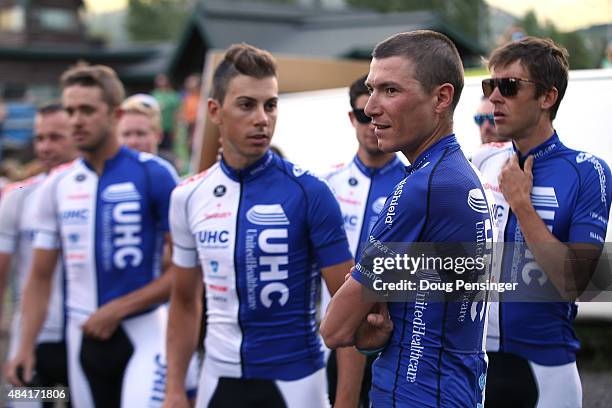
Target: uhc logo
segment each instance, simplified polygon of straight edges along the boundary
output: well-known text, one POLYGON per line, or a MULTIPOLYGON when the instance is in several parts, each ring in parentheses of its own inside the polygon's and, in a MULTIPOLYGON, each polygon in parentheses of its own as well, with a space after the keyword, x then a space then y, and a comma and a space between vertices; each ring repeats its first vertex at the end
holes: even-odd
POLYGON ((488 206, 482 190, 478 188, 473 188, 475 189, 470 190, 468 194, 468 198, 467 202, 469 207, 476 212, 485 214, 488 213, 488 206))
POLYGON ((279 204, 272 204, 270 205, 256 205, 247 211, 246 215, 248 220, 252 223, 258 225, 288 225, 289 221, 281 205, 279 204))
POLYGON ((66 210, 61 213, 61 217, 62 223, 67 224, 82 224, 87 222, 89 218, 89 209, 72 209, 70 210, 66 210))
POLYGON ((208 248, 224 248, 229 246, 229 231, 225 230, 202 230, 196 233, 196 238, 201 247, 208 248))
POLYGON ((134 267, 138 267, 143 262, 143 253, 141 248, 142 240, 141 235, 142 231, 141 196, 132 182, 124 182, 110 185, 104 189, 101 195, 101 199, 112 205, 112 221, 113 245, 115 249, 113 256, 113 264, 116 268, 123 269, 129 266, 134 267))

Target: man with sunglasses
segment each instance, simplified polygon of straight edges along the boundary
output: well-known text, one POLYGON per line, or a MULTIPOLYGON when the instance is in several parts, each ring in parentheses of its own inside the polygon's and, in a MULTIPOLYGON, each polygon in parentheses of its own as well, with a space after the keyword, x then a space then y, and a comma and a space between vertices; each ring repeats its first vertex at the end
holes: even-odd
POLYGON ((552 125, 568 83, 568 52, 547 39, 527 37, 492 51, 488 64, 493 77, 482 82, 484 95, 492 102, 496 128, 499 135, 513 140, 511 144, 480 165, 481 170, 495 192, 500 239, 505 242, 500 271, 501 282, 518 282, 518 291, 513 294, 500 294, 499 300, 491 304, 488 332, 487 348, 490 361, 486 397, 487 407, 581 407, 582 391, 576 363, 576 352, 580 345, 572 326, 577 309, 574 302, 587 285, 604 243, 612 196, 610 171, 606 163, 590 154, 570 149, 563 145, 552 125))
MULTIPOLYGON (((395 153, 383 152, 378 146, 378 140, 374 132, 374 127, 371 123, 371 118, 363 112, 369 97, 369 91, 365 83, 368 75, 364 75, 352 83, 349 89, 349 101, 352 110, 347 113, 354 129, 358 143, 358 151, 350 163, 339 166, 325 177, 332 189, 343 213, 344 223, 352 255, 357 256, 367 242, 369 234, 390 192, 405 176, 405 167, 395 153)), ((333 405, 335 395, 336 371, 335 351, 332 351, 328 360, 328 375, 330 398, 333 405)), ((362 407, 370 406, 367 394, 371 385, 371 364, 374 359, 369 357, 362 385, 361 397, 362 407)), ((328 289, 323 284, 321 307, 322 313, 326 310, 330 297, 328 289)), ((363 360, 355 369, 360 370, 363 360)))

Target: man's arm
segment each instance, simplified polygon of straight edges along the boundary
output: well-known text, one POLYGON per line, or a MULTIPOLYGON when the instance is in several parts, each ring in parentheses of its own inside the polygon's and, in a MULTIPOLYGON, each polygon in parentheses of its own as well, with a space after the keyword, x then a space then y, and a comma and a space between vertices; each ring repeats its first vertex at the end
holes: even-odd
POLYGON ((167 335, 167 347, 168 369, 166 399, 163 407, 173 407, 188 406, 185 391, 185 377, 189 362, 197 345, 199 330, 199 323, 201 319, 203 288, 202 273, 200 267, 183 268, 173 265, 173 271, 174 281, 172 287, 167 335))
MULTIPOLYGON (((336 393, 336 407, 344 406, 351 407, 356 407, 358 404, 365 363, 365 356, 361 355, 354 347, 341 347, 336 350, 336 355, 338 370, 338 377, 336 393)), ((352 260, 320 269, 332 297, 338 290, 344 281, 344 277, 354 264, 352 260)))
MULTIPOLYGON (((170 295, 173 277, 171 272, 164 272, 161 276, 139 289, 117 298, 107 303, 101 307, 92 314, 82 327, 85 335, 103 340, 110 338, 115 331, 122 320, 131 315, 140 311, 144 310, 153 305, 166 302, 170 295)), ((171 256, 171 241, 169 233, 165 233, 165 239, 166 243, 164 252, 169 251, 171 256)))
POLYGON ((37 337, 46 317, 52 284, 52 280, 59 254, 59 249, 35 249, 33 255, 33 264, 24 289, 22 304, 21 329, 21 342, 17 353, 14 359, 7 364, 7 377, 11 383, 20 386, 25 386, 17 375, 17 368, 21 366, 24 370, 24 382, 29 382, 32 377, 32 371, 35 364, 34 349, 37 337))
POLYGON ((505 198, 518 220, 525 240, 537 263, 547 275, 562 297, 567 300, 575 300, 586 287, 597 264, 601 251, 595 244, 564 244, 553 235, 536 211, 532 204, 530 196, 533 184, 533 155, 526 159, 523 171, 520 167, 515 154, 503 168, 499 177, 499 184, 505 198))
POLYGON ((11 261, 11 253, 6 253, 0 252, 0 323, 2 322, 3 310, 4 298, 10 273, 11 261))

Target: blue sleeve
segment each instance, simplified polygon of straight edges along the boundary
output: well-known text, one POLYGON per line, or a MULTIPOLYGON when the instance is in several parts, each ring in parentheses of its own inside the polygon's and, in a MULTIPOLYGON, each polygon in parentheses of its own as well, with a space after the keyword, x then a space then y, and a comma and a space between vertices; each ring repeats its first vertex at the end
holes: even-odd
POLYGON ((427 213, 428 191, 428 172, 421 174, 414 174, 398 183, 386 202, 373 228, 368 240, 368 244, 358 256, 358 261, 352 274, 353 278, 371 290, 374 282, 380 275, 374 272, 373 263, 375 258, 394 257, 398 248, 406 244, 418 241, 425 225, 427 213))
POLYGON ((344 262, 353 258, 349 248, 348 240, 344 228, 344 224, 340 208, 329 187, 324 182, 313 178, 311 183, 307 188, 307 194, 308 206, 307 213, 310 236, 310 239, 313 245, 318 266, 322 268, 344 262))
POLYGON ((149 161, 149 165, 151 181, 151 197, 153 201, 153 206, 155 213, 156 223, 160 231, 169 232, 169 211, 171 194, 177 183, 176 173, 167 167, 154 161, 149 161))
POLYGON ((611 202, 612 198, 610 182, 612 179, 609 166, 603 161, 594 157, 588 161, 580 164, 580 168, 582 181, 575 208, 572 215, 569 237, 570 242, 592 243, 597 245, 601 245, 605 242, 611 202))

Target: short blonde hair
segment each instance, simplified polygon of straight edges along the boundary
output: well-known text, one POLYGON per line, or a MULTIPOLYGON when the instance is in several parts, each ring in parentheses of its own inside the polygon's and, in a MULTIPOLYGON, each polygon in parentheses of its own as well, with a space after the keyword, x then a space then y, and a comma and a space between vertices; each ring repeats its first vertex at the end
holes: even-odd
POLYGON ((153 129, 157 131, 161 131, 161 116, 160 107, 157 101, 153 96, 146 94, 135 94, 125 99, 121 104, 119 109, 121 114, 130 113, 140 114, 145 116, 150 119, 153 129))

